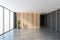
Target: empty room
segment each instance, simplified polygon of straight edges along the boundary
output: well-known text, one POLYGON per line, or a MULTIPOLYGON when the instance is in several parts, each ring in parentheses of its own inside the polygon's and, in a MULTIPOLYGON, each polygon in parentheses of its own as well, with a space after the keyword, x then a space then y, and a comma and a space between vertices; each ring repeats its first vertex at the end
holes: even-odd
POLYGON ((0 40, 60 40, 60 0, 0 0, 0 40))

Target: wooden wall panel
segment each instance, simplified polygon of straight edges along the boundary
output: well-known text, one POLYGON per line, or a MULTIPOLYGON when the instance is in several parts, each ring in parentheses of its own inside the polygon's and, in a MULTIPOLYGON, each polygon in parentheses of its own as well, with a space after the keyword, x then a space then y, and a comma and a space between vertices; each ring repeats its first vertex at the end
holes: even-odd
POLYGON ((25 13, 23 13, 18 14, 17 12, 17 17, 18 15, 17 19, 20 17, 21 22, 20 27, 23 28, 33 28, 31 29, 36 28, 40 28, 40 13, 30 12, 23 12, 25 13))
POLYGON ((17 16, 17 20, 21 19, 20 20, 21 24, 20 22, 20 28, 23 28, 23 13, 20 13, 20 12, 16 14, 17 16))
POLYGON ((34 15, 34 26, 36 29, 36 19, 37 21, 36 16, 36 12, 34 15))
POLYGON ((38 21, 36 21, 37 25, 37 28, 40 28, 40 16, 37 12, 36 16, 36 20, 38 21))

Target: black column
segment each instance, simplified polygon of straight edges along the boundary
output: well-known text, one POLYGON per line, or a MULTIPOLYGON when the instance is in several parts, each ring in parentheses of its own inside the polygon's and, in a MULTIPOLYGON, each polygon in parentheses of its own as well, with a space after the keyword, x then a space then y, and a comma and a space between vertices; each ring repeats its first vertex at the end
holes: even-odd
POLYGON ((14 12, 14 28, 16 28, 16 12, 14 12))

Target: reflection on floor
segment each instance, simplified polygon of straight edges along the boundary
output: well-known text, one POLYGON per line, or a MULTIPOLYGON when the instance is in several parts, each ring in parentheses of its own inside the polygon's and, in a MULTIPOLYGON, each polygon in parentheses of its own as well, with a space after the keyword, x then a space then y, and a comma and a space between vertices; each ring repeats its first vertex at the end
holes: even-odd
POLYGON ((23 30, 19 29, 15 29, 11 31, 1 36, 0 35, 0 40, 60 40, 60 33, 53 32, 43 29, 45 30, 41 29, 35 29, 31 30, 25 29, 23 30))

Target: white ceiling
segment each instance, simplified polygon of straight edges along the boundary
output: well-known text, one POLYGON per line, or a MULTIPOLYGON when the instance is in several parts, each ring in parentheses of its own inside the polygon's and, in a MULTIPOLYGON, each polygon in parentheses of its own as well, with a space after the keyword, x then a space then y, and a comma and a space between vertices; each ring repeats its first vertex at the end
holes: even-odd
POLYGON ((51 12, 52 11, 60 8, 60 0, 0 0, 0 5, 1 5, 13 11, 18 12, 34 12, 35 11, 43 13, 51 12))

